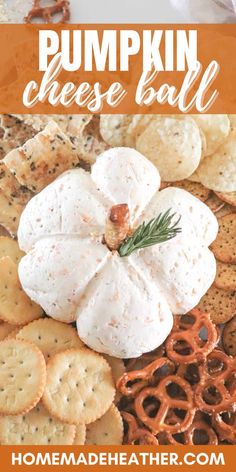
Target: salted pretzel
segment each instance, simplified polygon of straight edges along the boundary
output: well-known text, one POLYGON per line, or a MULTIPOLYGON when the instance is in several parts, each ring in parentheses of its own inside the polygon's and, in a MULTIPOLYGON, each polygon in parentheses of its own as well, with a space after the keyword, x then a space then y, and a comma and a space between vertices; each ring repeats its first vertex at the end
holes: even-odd
POLYGON ((130 372, 125 372, 122 376, 118 381, 116 386, 118 391, 123 395, 128 396, 134 397, 139 391, 147 385, 156 385, 164 375, 168 375, 169 373, 173 373, 175 369, 174 363, 167 358, 162 357, 162 358, 156 360, 141 370, 137 370, 130 372))
POLYGON ((158 440, 160 445, 165 445, 169 444, 174 445, 196 445, 200 444, 211 445, 218 445, 218 438, 213 428, 202 420, 198 421, 193 421, 189 428, 179 435, 174 435, 169 432, 163 432, 158 435, 158 440), (199 439, 194 437, 198 435, 199 439), (202 439, 204 436, 204 440, 202 439))
POLYGON ((218 339, 218 331, 211 321, 209 314, 200 312, 198 309, 194 309, 186 315, 179 316, 175 316, 174 326, 172 331, 165 343, 167 355, 170 359, 176 363, 185 364, 196 362, 203 362, 208 354, 213 350, 217 343, 218 339), (201 337, 201 333, 204 329, 207 333, 207 339, 204 341, 201 337))
POLYGON ((236 401, 236 360, 218 349, 216 349, 208 355, 204 368, 203 380, 196 386, 194 394, 194 399, 198 408, 203 411, 213 413, 220 413, 231 408, 236 401))
POLYGON ((217 413, 213 414, 212 421, 215 428, 221 440, 230 442, 232 444, 236 444, 236 412, 234 411, 225 411, 227 412, 217 413))
POLYGON ((121 413, 124 421, 127 426, 127 430, 125 434, 125 444, 129 444, 152 445, 158 445, 158 441, 154 435, 147 430, 143 428, 140 427, 135 417, 131 414, 125 411, 122 411, 121 413))
POLYGON ((41 0, 33 0, 33 5, 27 16, 25 18, 25 23, 31 23, 33 19, 37 18, 41 18, 45 23, 52 23, 53 16, 57 14, 61 14, 62 16, 60 23, 65 23, 69 21, 70 17, 70 0, 53 0, 54 4, 50 6, 41 6, 41 0))
POLYGON ((169 375, 160 381, 157 387, 148 387, 141 390, 135 399, 134 404, 137 418, 150 429, 152 433, 156 434, 162 431, 168 431, 172 433, 185 431, 192 423, 195 413, 192 390, 190 384, 180 377, 175 375, 169 375), (183 417, 177 415, 176 422, 168 421, 168 416, 171 412, 175 412, 180 411, 184 413, 183 417), (146 410, 145 405, 150 400, 155 401, 157 405, 156 412, 153 408, 151 416, 149 410, 146 410))

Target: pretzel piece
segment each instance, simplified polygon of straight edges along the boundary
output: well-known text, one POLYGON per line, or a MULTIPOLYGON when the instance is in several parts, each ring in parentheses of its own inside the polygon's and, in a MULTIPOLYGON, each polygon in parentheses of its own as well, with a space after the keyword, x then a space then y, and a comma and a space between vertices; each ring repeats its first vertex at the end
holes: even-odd
POLYGON ((218 339, 218 332, 211 320, 209 314, 203 313, 196 309, 185 315, 175 317, 173 330, 166 341, 166 351, 169 358, 176 363, 180 363, 188 364, 194 362, 203 362, 208 354, 213 350, 217 343, 218 339), (207 332, 207 339, 203 340, 201 335, 202 331, 207 332))
POLYGON ((141 370, 137 370, 130 372, 125 372, 122 376, 118 381, 116 386, 118 390, 122 395, 129 396, 135 396, 142 388, 148 384, 155 385, 163 376, 174 372, 175 368, 173 362, 166 358, 162 357, 162 358, 156 360, 141 370))
POLYGON ((154 445, 158 445, 158 441, 156 437, 146 429, 139 427, 137 420, 134 416, 124 411, 121 413, 124 421, 127 426, 127 431, 125 435, 125 444, 154 445))
POLYGON ((27 16, 25 18, 25 23, 31 23, 33 19, 37 18, 41 18, 46 23, 52 23, 54 15, 58 14, 62 14, 62 19, 61 17, 60 23, 67 23, 70 18, 70 0, 54 0, 55 4, 50 6, 41 6, 41 0, 34 0, 33 5, 27 16))
POLYGON ((138 419, 143 423, 155 434, 156 434, 162 431, 166 431, 173 433, 185 431, 191 424, 195 414, 195 410, 193 402, 193 396, 191 386, 182 378, 176 375, 169 375, 160 381, 157 387, 148 387, 143 389, 138 395, 135 400, 135 408, 138 419), (153 399, 159 407, 149 415, 150 411, 146 411, 145 404, 149 400, 153 399), (176 421, 168 421, 168 415, 170 412, 183 411, 185 416, 177 416, 176 421), (170 391, 170 387, 172 387, 172 394, 170 391))

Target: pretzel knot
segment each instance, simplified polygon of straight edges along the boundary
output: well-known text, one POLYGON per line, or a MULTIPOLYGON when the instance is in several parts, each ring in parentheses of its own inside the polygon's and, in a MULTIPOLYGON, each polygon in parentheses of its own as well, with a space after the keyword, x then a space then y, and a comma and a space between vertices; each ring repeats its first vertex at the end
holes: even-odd
POLYGON ((172 332, 167 339, 166 346, 167 356, 176 363, 187 364, 194 362, 203 362, 208 354, 213 350, 217 343, 218 339, 218 332, 216 327, 211 322, 209 314, 203 313, 196 309, 194 309, 186 315, 179 316, 175 316, 174 325, 172 332), (207 339, 203 338, 207 332, 207 339))
POLYGON ((151 385, 156 385, 164 375, 168 375, 174 372, 175 368, 173 362, 166 358, 160 358, 148 365, 143 369, 130 372, 125 372, 122 376, 117 383, 117 388, 119 392, 123 395, 128 396, 134 396, 144 387, 148 384, 151 385))
POLYGON ((70 0, 53 0, 54 4, 50 6, 41 6, 41 0, 34 0, 33 5, 27 16, 25 18, 25 23, 31 23, 32 19, 37 18, 41 18, 47 23, 51 23, 53 16, 57 14, 61 14, 62 16, 60 23, 65 23, 69 21, 70 17, 70 0))
POLYGON ((126 426, 127 432, 126 430, 125 437, 125 444, 129 444, 150 445, 158 445, 158 441, 154 435, 147 430, 143 428, 140 428, 137 421, 135 417, 129 413, 122 411, 121 413, 126 426))
POLYGON ((213 414, 212 421, 215 428, 221 440, 223 441, 225 440, 233 444, 236 444, 236 412, 232 411, 225 411, 225 412, 213 414))
POLYGON ((195 415, 195 411, 191 386, 185 380, 178 376, 174 375, 169 375, 160 381, 157 387, 148 387, 143 389, 138 395, 135 400, 135 409, 138 419, 143 423, 155 434, 156 434, 162 431, 168 431, 171 433, 182 432, 186 430, 191 424, 195 415), (151 404, 153 408, 149 408, 151 404))
POLYGON ((196 405, 203 411, 213 413, 220 413, 231 408, 236 401, 236 360, 231 357, 226 355, 223 351, 218 350, 214 350, 207 358, 203 377, 202 381, 196 387, 194 397, 196 405))
POLYGON ((202 420, 198 420, 200 421, 195 421, 190 425, 188 429, 183 432, 184 433, 174 435, 169 432, 163 432, 158 435, 159 444, 164 445, 170 444, 173 445, 196 445, 200 444, 211 445, 218 445, 218 439, 216 434, 213 428, 202 420))

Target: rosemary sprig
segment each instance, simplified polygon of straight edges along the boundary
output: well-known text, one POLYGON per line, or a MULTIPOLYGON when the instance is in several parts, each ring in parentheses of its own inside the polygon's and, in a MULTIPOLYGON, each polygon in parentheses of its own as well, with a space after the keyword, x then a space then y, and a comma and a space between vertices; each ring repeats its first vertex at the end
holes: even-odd
POLYGON ((135 230, 135 232, 122 243, 118 250, 120 256, 123 257, 128 256, 135 250, 147 247, 165 242, 175 237, 179 233, 181 232, 181 228, 178 225, 180 221, 181 217, 174 223, 172 225, 172 221, 176 213, 171 213, 171 209, 168 209, 165 213, 161 213, 158 217, 151 220, 148 223, 144 222, 135 230))

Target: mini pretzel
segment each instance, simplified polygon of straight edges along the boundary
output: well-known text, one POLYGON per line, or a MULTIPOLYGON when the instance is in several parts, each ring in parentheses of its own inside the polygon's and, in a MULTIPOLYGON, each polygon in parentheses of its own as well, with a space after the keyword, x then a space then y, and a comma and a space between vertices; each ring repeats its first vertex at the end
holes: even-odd
POLYGON ((167 375, 174 372, 175 368, 173 362, 166 358, 161 358, 157 359, 143 369, 130 372, 125 372, 122 376, 118 381, 116 386, 118 390, 122 395, 129 396, 135 396, 142 388, 148 384, 156 384, 163 376, 160 370, 161 368, 166 367, 168 371, 164 373, 167 375))
POLYGON ((185 431, 192 423, 195 413, 195 409, 193 403, 193 396, 191 387, 185 380, 178 376, 170 375, 160 381, 157 387, 148 387, 143 389, 138 395, 135 400, 135 408, 138 419, 147 426, 155 434, 162 431, 168 431, 172 433, 185 431), (155 399, 160 405, 156 414, 153 412, 151 417, 145 408, 145 402, 151 398, 155 399), (178 421, 174 424, 167 423, 168 414, 170 411, 183 410, 185 414, 184 418, 178 417, 178 421), (176 397, 172 398, 168 392, 167 389, 171 384, 177 387, 176 397), (183 392, 185 398, 181 398, 181 395, 178 391, 178 387, 183 392))
POLYGON ((215 428, 221 440, 225 440, 228 441, 233 444, 236 444, 236 413, 235 411, 229 412, 231 411, 227 411, 225 412, 219 413, 215 413, 212 418, 212 421, 215 428))
POLYGON ((137 444, 137 443, 141 445, 158 445, 158 441, 152 433, 151 433, 147 430, 143 428, 140 428, 137 421, 135 417, 129 413, 122 411, 121 413, 124 420, 128 427, 128 430, 125 436, 125 443, 128 444, 137 444))
POLYGON ((70 1, 68 0, 54 0, 55 4, 51 6, 40 6, 41 0, 34 0, 33 3, 32 9, 30 10, 28 14, 25 18, 25 22, 27 23, 31 23, 32 19, 37 18, 41 18, 47 23, 52 23, 52 17, 57 14, 60 13, 62 14, 62 18, 60 22, 61 23, 65 23, 69 21, 70 17, 70 1))
POLYGON ((203 377, 203 382, 196 386, 194 397, 197 406, 203 411, 214 413, 219 413, 226 410, 231 407, 236 400, 236 360, 226 355, 222 350, 215 350, 207 357, 207 361, 205 367, 205 374, 203 377))
POLYGON ((190 427, 185 431, 181 434, 181 441, 179 441, 173 436, 176 436, 168 432, 163 432, 158 435, 159 444, 184 445, 191 445, 202 444, 202 442, 195 442, 194 435, 195 431, 200 431, 205 433, 208 439, 207 445, 218 445, 218 439, 216 434, 212 427, 203 421, 199 420, 200 421, 194 421, 190 427))
POLYGON ((203 313, 196 309, 194 309, 187 315, 175 316, 173 332, 167 337, 166 346, 167 356, 176 363, 181 363, 188 364, 194 362, 202 362, 206 357, 214 348, 218 339, 218 332, 216 328, 210 320, 210 315, 206 313, 203 313), (206 341, 203 341, 200 337, 200 333, 203 328, 207 329, 208 336, 206 341))

